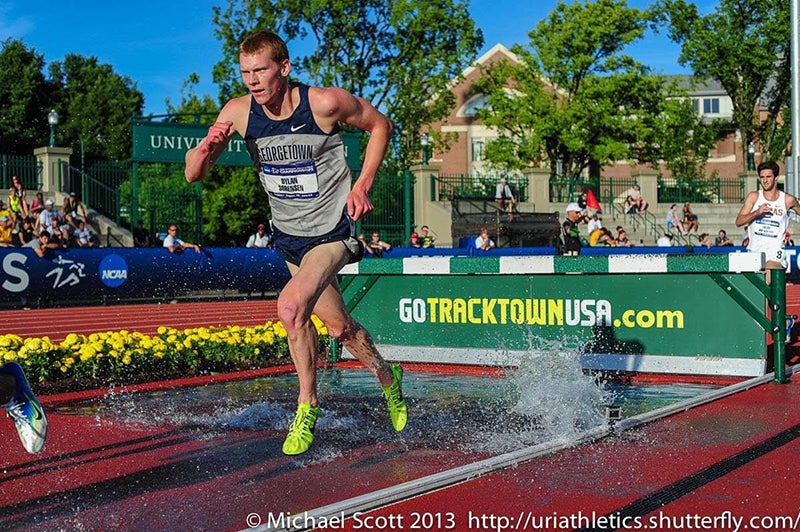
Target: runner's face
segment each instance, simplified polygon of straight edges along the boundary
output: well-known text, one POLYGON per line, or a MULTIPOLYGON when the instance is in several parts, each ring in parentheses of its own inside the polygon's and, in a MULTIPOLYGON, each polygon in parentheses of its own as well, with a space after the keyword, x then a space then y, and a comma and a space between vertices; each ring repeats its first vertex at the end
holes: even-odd
POLYGON ((777 182, 774 173, 770 169, 766 169, 761 171, 759 175, 762 189, 767 191, 771 190, 775 188, 777 182))
POLYGON ((240 70, 243 82, 259 105, 266 105, 270 103, 274 103, 281 98, 287 83, 287 77, 291 68, 288 59, 280 63, 273 60, 268 51, 263 50, 255 54, 240 54, 240 70))

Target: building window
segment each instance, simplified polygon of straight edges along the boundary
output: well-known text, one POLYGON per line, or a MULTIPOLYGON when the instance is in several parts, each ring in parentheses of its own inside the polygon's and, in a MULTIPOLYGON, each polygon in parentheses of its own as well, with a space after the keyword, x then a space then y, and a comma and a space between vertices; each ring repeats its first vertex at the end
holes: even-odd
POLYGON ((703 114, 719 114, 719 98, 705 98, 703 101, 703 114))
POLYGON ((699 100, 696 98, 692 98, 691 101, 692 107, 695 112, 699 114, 699 100))
POLYGON ((472 156, 471 158, 472 162, 479 162, 484 160, 485 156, 484 150, 485 150, 485 139, 472 139, 472 156))

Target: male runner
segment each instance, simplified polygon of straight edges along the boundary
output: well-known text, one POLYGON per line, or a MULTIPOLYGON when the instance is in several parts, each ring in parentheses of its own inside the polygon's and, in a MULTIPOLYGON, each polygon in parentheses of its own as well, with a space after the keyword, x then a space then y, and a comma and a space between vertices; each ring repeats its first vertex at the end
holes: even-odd
POLYGON ((250 94, 232 99, 225 105, 208 134, 197 146, 187 152, 185 174, 188 182, 203 179, 235 133, 241 134, 256 165, 271 206, 275 250, 286 261, 292 277, 278 297, 278 314, 286 329, 289 347, 299 378, 298 409, 283 446, 283 453, 294 456, 310 449, 319 409, 316 375, 318 340, 316 330, 310 319, 313 312, 324 322, 331 337, 336 338, 377 377, 382 386, 395 430, 402 431, 407 421, 407 409, 401 390, 402 368, 385 362, 378 352, 368 331, 351 317, 342 299, 336 276, 343 266, 361 259, 364 250, 354 234, 354 222, 373 210, 369 194, 392 133, 392 123, 368 102, 339 88, 319 88, 288 82, 291 66, 286 43, 271 31, 257 31, 241 42, 239 60, 242 79, 250 94), (360 176, 352 186, 339 127, 341 122, 370 133, 360 176))
POLYGON ((784 251, 784 236, 788 228, 789 216, 789 211, 793 210, 800 215, 800 205, 795 197, 777 189, 777 178, 779 174, 779 166, 774 161, 765 161, 758 165, 757 169, 761 186, 761 190, 749 192, 744 204, 735 221, 737 227, 748 225, 748 232, 749 242, 747 246, 748 251, 765 253, 767 270, 766 277, 767 283, 770 283, 770 268, 786 268, 788 264, 784 251))

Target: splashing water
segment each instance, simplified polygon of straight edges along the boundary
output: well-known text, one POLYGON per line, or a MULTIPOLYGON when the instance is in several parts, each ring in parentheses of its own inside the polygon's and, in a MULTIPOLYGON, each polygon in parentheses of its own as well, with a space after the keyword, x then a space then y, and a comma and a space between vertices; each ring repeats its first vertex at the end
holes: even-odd
MULTIPOLYGON (((330 459, 354 448, 399 441, 404 447, 463 452, 502 453, 549 441, 570 441, 580 432, 606 423, 605 405, 626 400, 625 391, 610 391, 581 369, 577 352, 554 348, 527 352, 515 368, 506 370, 504 376, 491 371, 478 375, 454 371, 415 371, 412 366, 405 372, 404 391, 409 408, 409 424, 403 433, 395 433, 389 422, 386 406, 376 379, 368 370, 329 368, 319 371, 319 394, 322 410, 317 426, 318 433, 326 435, 316 441, 308 458, 315 461, 330 459)), ((96 416, 110 423, 172 424, 195 428, 200 436, 229 431, 266 431, 282 437, 296 409, 297 377, 294 373, 248 380, 148 393, 122 393, 118 390, 101 399, 60 407, 61 413, 96 416)))

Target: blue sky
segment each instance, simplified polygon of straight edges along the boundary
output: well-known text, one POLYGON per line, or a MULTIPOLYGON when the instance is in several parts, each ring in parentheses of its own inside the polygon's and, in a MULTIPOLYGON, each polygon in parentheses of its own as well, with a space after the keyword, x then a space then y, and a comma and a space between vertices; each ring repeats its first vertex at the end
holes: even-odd
MULTIPOLYGON (((194 71, 201 77, 199 93, 216 97, 216 90, 211 81, 211 68, 221 57, 220 46, 213 34, 211 7, 228 4, 222 0, 142 0, 127 2, 87 0, 47 0, 36 2, 28 0, 1 0, 0 5, 0 42, 10 38, 20 39, 44 56, 46 62, 61 60, 68 53, 97 57, 101 63, 111 64, 116 72, 132 79, 145 96, 145 114, 160 114, 165 112, 165 98, 178 103, 183 82, 194 71)), ((470 5, 471 14, 484 33, 485 46, 481 54, 499 42, 507 46, 527 43, 527 33, 556 6, 556 0, 473 0, 470 5)), ((638 60, 665 74, 678 74, 688 72, 677 63, 679 49, 663 35, 650 35, 629 52, 638 60)), ((703 0, 698 3, 704 13, 712 10, 717 1, 703 0)), ((629 0, 627 5, 643 9, 653 0, 629 0)))

